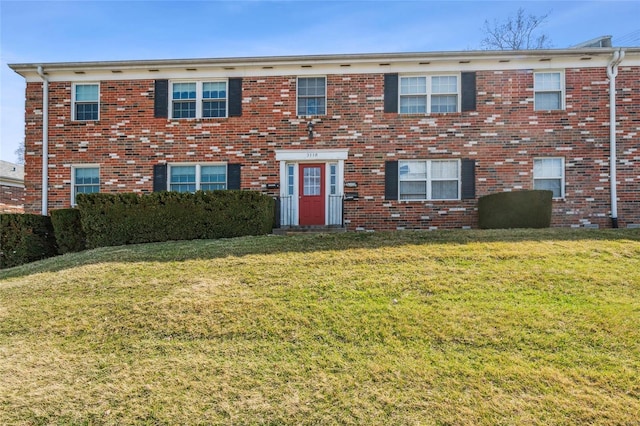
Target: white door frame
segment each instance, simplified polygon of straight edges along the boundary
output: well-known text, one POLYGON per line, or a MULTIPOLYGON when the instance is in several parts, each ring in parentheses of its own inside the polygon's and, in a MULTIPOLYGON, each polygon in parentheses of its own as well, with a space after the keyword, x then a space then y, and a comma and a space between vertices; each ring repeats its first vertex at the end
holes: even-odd
MULTIPOLYGON (((298 163, 321 163, 327 165, 333 163, 337 164, 336 177, 336 195, 343 196, 344 180, 344 162, 348 157, 348 148, 341 149, 325 149, 311 150, 307 149, 293 150, 275 150, 276 161, 280 162, 279 166, 280 176, 280 192, 281 200, 287 197, 291 197, 290 202, 293 203, 289 207, 293 213, 291 218, 287 218, 283 217, 282 225, 287 226, 299 226, 299 220, 298 208, 299 186, 298 163), (294 164, 293 189, 293 194, 288 194, 287 167, 290 164, 294 164)), ((331 218, 329 210, 330 182, 331 176, 327 166, 325 173, 325 224, 329 224, 335 222, 335 218, 331 218)))

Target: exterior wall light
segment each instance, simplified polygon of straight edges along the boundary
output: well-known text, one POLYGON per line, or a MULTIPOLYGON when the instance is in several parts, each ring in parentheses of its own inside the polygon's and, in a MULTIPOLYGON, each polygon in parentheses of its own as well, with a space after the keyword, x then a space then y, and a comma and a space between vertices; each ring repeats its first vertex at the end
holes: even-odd
POLYGON ((311 121, 310 120, 307 124, 307 129, 309 137, 309 139, 313 139, 314 133, 314 123, 311 121))

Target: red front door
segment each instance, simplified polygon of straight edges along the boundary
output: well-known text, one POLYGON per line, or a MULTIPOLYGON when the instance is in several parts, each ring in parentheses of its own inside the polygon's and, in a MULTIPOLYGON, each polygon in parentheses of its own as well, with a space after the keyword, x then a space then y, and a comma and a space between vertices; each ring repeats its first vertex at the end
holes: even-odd
POLYGON ((300 164, 299 169, 299 188, 300 192, 299 207, 299 223, 301 226, 310 225, 325 225, 325 191, 324 184, 325 164, 300 164))

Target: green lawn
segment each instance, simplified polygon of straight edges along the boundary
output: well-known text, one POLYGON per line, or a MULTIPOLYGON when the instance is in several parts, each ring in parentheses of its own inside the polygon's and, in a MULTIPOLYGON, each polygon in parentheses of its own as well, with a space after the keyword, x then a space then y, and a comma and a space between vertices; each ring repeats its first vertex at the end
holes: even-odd
POLYGON ((530 231, 451 231, 248 237, 228 240, 178 242, 107 248, 53 258, 0 272, 0 424, 171 424, 544 425, 592 424, 605 425, 638 425, 640 409, 640 230, 553 230, 530 231))

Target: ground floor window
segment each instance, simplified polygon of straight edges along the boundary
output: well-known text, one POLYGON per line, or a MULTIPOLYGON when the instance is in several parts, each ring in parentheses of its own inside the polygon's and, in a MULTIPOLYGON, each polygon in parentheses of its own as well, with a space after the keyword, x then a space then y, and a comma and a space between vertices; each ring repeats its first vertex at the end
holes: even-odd
POLYGON ((97 166, 74 166, 72 169, 72 191, 71 204, 76 206, 76 195, 80 193, 94 193, 99 192, 100 188, 99 167, 97 166))
POLYGON ((461 169, 459 160, 414 160, 410 161, 401 161, 398 163, 399 179, 399 200, 455 200, 460 199, 460 187, 461 177, 460 173, 461 169))
POLYGON ((198 190, 222 190, 227 189, 227 166, 224 164, 187 164, 183 165, 169 165, 169 190, 181 192, 194 192, 198 190))
POLYGON ((534 159, 534 167, 533 171, 534 185, 534 189, 539 190, 552 190, 554 198, 564 198, 564 158, 558 157, 553 158, 538 158, 534 159))

